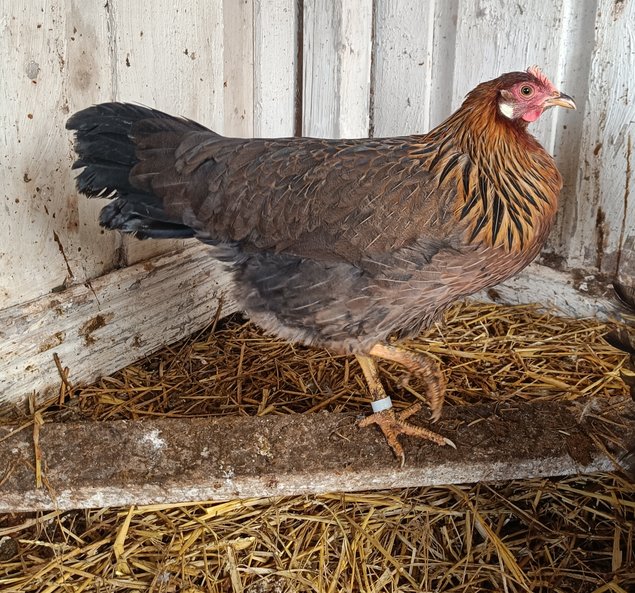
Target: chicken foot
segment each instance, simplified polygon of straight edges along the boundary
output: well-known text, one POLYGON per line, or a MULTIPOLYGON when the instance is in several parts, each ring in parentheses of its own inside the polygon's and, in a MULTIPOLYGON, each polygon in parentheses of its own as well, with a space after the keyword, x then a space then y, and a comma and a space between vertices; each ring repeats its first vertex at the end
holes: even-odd
MULTIPOLYGON (((369 356, 357 355, 357 359, 361 367, 370 391, 373 404, 383 403, 373 406, 374 413, 361 421, 358 426, 365 427, 376 423, 382 431, 388 443, 403 467, 405 460, 405 454, 403 448, 398 440, 398 436, 402 434, 430 440, 440 445, 455 445, 450 440, 432 431, 412 424, 406 421, 411 416, 421 410, 421 404, 417 403, 405 410, 398 413, 394 411, 380 379, 377 365, 374 359, 369 356)), ((374 347, 371 353, 378 355, 374 351, 378 347, 374 347)), ((380 347, 387 348, 392 355, 391 347, 380 347)))

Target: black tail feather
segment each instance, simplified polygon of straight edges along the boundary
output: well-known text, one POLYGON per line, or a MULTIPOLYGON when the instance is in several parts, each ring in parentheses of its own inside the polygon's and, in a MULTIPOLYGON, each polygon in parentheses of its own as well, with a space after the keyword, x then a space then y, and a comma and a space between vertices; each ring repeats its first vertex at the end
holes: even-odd
POLYGON ((635 286, 628 286, 621 283, 617 281, 613 281, 613 286, 615 293, 622 305, 630 312, 635 313, 635 286))
POLYGON ((189 238, 194 237, 195 233, 190 227, 175 222, 168 217, 163 210, 150 203, 148 199, 152 196, 138 194, 114 200, 102 209, 99 220, 101 226, 111 229, 117 229, 125 233, 132 233, 139 239, 154 238, 158 239, 165 238, 189 238))
POLYGON ((144 149, 144 158, 150 158, 154 152, 166 162, 166 157, 177 148, 179 139, 189 132, 207 129, 197 123, 142 106, 122 103, 102 103, 77 112, 68 119, 66 128, 75 131, 75 150, 78 158, 73 165, 74 169, 84 168, 76 178, 77 190, 88 197, 108 197, 114 199, 101 211, 100 224, 104 227, 134 234, 139 238, 185 238, 194 236, 193 230, 165 212, 162 199, 152 193, 151 183, 140 180, 135 184, 131 179, 131 171, 139 161, 137 150, 144 149), (160 146, 147 150, 147 138, 160 133, 178 143, 173 146, 160 146))
POLYGON ((129 177, 130 167, 118 165, 101 164, 99 165, 90 165, 83 163, 73 168, 86 167, 76 178, 76 185, 79 192, 89 197, 109 197, 115 193, 127 192, 133 190, 129 182, 129 177))

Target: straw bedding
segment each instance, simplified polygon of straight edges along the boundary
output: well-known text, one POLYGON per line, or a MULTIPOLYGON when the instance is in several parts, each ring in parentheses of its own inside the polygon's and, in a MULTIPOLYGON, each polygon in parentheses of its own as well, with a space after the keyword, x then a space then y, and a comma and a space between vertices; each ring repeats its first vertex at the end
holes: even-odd
MULTIPOLYGON (((566 593, 622 593, 635 590, 635 489, 626 477, 618 473, 587 476, 348 494, 111 509, 0 517, 0 591, 31 592, 73 591, 194 593, 203 592, 282 593, 291 592, 437 592, 525 591, 566 593)), ((156 416, 244 415, 310 413, 322 410, 368 412, 363 380, 354 359, 288 344, 263 335, 254 326, 234 317, 211 325, 208 329, 90 386, 79 388, 60 382, 60 397, 37 412, 45 421, 133 419, 156 416)), ((460 304, 449 311, 443 324, 409 344, 441 359, 450 380, 446 406, 468 404, 486 400, 578 399, 587 396, 610 398, 627 392, 619 374, 626 357, 601 339, 608 327, 596 321, 564 319, 531 307, 507 307, 485 304, 460 304)), ((422 395, 423 387, 414 380, 404 387, 400 368, 382 363, 383 379, 397 406, 404 407, 422 395)))

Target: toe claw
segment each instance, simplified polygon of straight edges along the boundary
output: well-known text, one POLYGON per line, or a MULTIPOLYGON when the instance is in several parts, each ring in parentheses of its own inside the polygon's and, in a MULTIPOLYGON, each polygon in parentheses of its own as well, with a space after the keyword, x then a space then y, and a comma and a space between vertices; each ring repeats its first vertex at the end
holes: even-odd
POLYGON ((444 443, 444 444, 449 446, 455 449, 456 451, 457 447, 456 444, 451 440, 446 437, 443 437, 444 443))

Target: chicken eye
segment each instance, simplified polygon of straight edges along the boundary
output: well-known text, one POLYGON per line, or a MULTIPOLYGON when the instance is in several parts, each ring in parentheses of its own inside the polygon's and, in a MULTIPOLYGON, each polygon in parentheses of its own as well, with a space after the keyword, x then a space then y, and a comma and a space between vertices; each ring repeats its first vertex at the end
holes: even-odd
POLYGON ((526 85, 522 87, 521 87, 520 91, 522 95, 526 97, 530 97, 533 93, 533 88, 530 86, 526 85))

